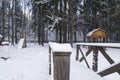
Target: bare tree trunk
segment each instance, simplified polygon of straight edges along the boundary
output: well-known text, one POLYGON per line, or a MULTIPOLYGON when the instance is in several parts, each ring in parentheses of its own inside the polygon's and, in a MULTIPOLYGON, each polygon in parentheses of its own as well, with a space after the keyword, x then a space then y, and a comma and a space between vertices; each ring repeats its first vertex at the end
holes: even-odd
POLYGON ((8 26, 8 42, 10 42, 10 25, 11 17, 10 19, 11 14, 10 9, 10 5, 9 8, 9 12, 8 23, 9 23, 8 26))
MULTIPOLYGON (((54 10, 55 14, 53 15, 58 15, 58 0, 55 0, 55 5, 54 3, 55 7, 54 10)), ((56 41, 59 42, 59 32, 58 25, 56 25, 56 41)))
MULTIPOLYGON (((63 43, 66 43, 67 41, 67 30, 68 32, 67 27, 67 21, 64 21, 63 24, 64 29, 63 38, 63 43)), ((67 19, 67 12, 66 14, 67 10, 67 0, 64 0, 64 9, 63 18, 66 19, 67 19)))
MULTIPOLYGON (((59 29, 60 41, 59 39, 60 43, 64 42, 62 40, 62 31, 63 33, 62 28, 63 21, 62 20, 59 24, 59 29)), ((59 16, 62 17, 62 0, 60 0, 60 7, 59 16)))
MULTIPOLYGON (((17 19, 15 19, 15 44, 17 44, 17 19)), ((17 10, 16 4, 16 0, 15 1, 15 15, 17 15, 16 8, 17 10)))
POLYGON ((12 45, 14 45, 14 7, 15 3, 14 5, 14 0, 12 2, 12 11, 11 9, 12 13, 12 45))
POLYGON ((70 41, 72 47, 73 45, 73 27, 75 26, 72 26, 74 17, 76 14, 76 1, 74 0, 69 0, 69 9, 68 13, 69 17, 68 15, 69 19, 69 23, 70 33, 70 41))

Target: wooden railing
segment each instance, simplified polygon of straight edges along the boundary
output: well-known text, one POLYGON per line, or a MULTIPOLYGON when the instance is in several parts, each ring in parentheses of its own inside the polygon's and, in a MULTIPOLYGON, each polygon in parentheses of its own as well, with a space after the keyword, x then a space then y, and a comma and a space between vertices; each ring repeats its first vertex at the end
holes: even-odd
POLYGON ((104 76, 108 75, 112 73, 117 72, 120 74, 120 62, 116 64, 117 63, 115 63, 109 67, 105 69, 103 69, 103 70, 98 72, 99 75, 103 77, 104 76))
MULTIPOLYGON (((112 59, 107 53, 105 50, 105 48, 109 47, 110 48, 120 48, 120 43, 77 43, 76 48, 76 60, 78 60, 81 62, 84 60, 85 60, 85 62, 88 68, 90 68, 88 63, 81 48, 81 46, 88 46, 89 50, 88 48, 88 51, 85 53, 87 57, 93 50, 93 61, 92 70, 96 72, 98 69, 98 51, 102 52, 100 53, 106 58, 104 59, 108 59, 106 60, 111 64, 115 63, 112 59), (80 53, 81 51, 82 56, 79 60, 79 51, 80 53)), ((98 73, 99 75, 104 76, 110 74, 114 72, 118 72, 120 75, 120 64, 110 67, 109 68, 98 73)))

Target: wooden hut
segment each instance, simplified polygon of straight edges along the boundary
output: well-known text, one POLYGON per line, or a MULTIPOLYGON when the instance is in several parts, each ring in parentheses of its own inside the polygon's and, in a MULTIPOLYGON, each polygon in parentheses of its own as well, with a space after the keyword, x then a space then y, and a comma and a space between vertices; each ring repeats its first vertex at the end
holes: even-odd
POLYGON ((104 30, 100 28, 99 28, 97 29, 96 29, 92 31, 87 34, 87 38, 89 42, 106 42, 107 40, 107 32, 104 30))

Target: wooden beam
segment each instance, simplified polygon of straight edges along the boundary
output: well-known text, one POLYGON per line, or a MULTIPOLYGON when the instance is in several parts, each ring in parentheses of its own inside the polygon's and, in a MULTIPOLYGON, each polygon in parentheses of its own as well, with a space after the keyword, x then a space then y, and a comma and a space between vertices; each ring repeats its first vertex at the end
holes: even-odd
MULTIPOLYGON (((86 53, 86 57, 92 52, 93 48, 91 46, 88 51, 86 53)), ((81 63, 84 59, 84 58, 83 55, 79 60, 81 63)))
POLYGON ((80 47, 79 46, 80 53, 81 51, 82 57, 83 57, 88 68, 90 68, 89 64, 88 64, 87 60, 84 55, 80 47))
POLYGON ((110 64, 113 64, 114 62, 110 57, 105 51, 103 48, 104 47, 99 47, 100 52, 101 52, 106 59, 107 59, 110 64))
POLYGON ((98 73, 99 75, 103 77, 104 76, 108 75, 115 72, 119 72, 120 74, 120 63, 113 65, 110 67, 106 69, 99 72, 98 73))

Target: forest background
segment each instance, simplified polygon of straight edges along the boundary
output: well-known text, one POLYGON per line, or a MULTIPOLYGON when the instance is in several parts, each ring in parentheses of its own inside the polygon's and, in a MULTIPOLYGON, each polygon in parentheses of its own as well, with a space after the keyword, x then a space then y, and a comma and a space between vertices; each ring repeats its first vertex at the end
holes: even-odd
POLYGON ((85 42, 87 41, 86 36, 86 34, 90 31, 94 29, 101 28, 107 31, 108 35, 108 40, 111 42, 120 42, 120 0, 0 0, 0 33, 2 36, 1 41, 9 41, 12 45, 17 44, 20 39, 20 38, 24 38, 28 42, 37 42, 41 45, 44 45, 44 43, 50 41, 54 41, 62 43, 66 43, 67 42, 72 44, 74 42, 85 42))

